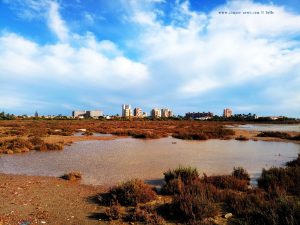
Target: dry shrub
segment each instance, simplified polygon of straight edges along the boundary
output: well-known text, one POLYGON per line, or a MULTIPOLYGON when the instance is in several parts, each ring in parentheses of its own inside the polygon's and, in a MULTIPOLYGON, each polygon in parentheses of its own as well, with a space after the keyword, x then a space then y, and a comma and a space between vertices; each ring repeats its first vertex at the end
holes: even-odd
POLYGON ((179 166, 179 167, 173 170, 169 170, 164 173, 164 177, 165 183, 162 187, 161 192, 162 194, 169 195, 179 194, 182 190, 185 185, 191 184, 199 180, 199 176, 198 172, 196 168, 188 167, 183 167, 179 166))
POLYGON ((143 205, 145 206, 137 206, 127 215, 126 220, 136 222, 140 222, 148 224, 157 225, 161 225, 165 224, 164 219, 160 216, 157 213, 155 207, 147 205, 143 205))
POLYGON ((166 183, 167 183, 174 179, 180 178, 184 184, 187 184, 191 182, 192 181, 199 179, 199 174, 197 169, 192 167, 185 167, 179 166, 179 167, 173 170, 168 170, 168 171, 164 173, 164 179, 166 183))
POLYGON ((288 166, 285 168, 275 168, 275 167, 268 169, 270 170, 263 169, 262 173, 259 179, 258 178, 258 183, 259 187, 264 189, 267 191, 272 192, 281 191, 286 192, 290 194, 300 196, 300 168, 299 164, 300 160, 300 156, 298 156, 298 158, 292 161, 287 163, 288 166))
POLYGON ((209 177, 205 175, 203 179, 202 178, 203 182, 211 184, 220 189, 230 189, 240 191, 246 191, 248 188, 248 181, 246 180, 237 179, 236 177, 230 175, 226 175, 210 176, 209 177))
POLYGON ((265 132, 261 132, 256 136, 259 137, 274 137, 284 139, 290 139, 291 137, 288 133, 275 131, 263 131, 265 132))
POLYGON ((291 140, 300 140, 300 134, 295 136, 294 136, 289 139, 291 140))
POLYGON ((286 163, 287 166, 290 167, 300 167, 300 155, 299 153, 297 159, 291 161, 286 163))
POLYGON ((87 136, 92 136, 93 134, 93 132, 89 131, 85 131, 87 132, 82 133, 82 135, 87 136))
POLYGON ((61 143, 44 143, 35 147, 37 148, 34 150, 41 151, 46 151, 59 150, 63 150, 63 144, 61 143))
POLYGON ((31 144, 36 145, 40 145, 44 143, 44 142, 40 137, 34 136, 32 138, 31 136, 28 140, 31 144))
POLYGON ((133 179, 135 180, 130 180, 111 188, 109 192, 111 196, 112 200, 112 202, 116 201, 125 206, 135 206, 139 203, 145 203, 153 200, 156 198, 156 194, 149 185, 145 184, 144 182, 138 179, 133 179))
POLYGON ((234 167, 231 175, 236 178, 241 180, 245 180, 249 182, 250 180, 250 176, 248 172, 242 167, 234 167))
POLYGON ((1 152, 3 153, 10 154, 23 152, 27 152, 33 149, 33 145, 28 141, 20 138, 16 138, 9 140, 5 140, 0 143, 0 154, 1 152))
POLYGON ((118 204, 115 204, 111 206, 105 210, 105 214, 108 220, 117 220, 122 218, 122 212, 120 204, 116 203, 118 204))
POLYGON ((240 136, 235 138, 235 140, 242 141, 247 141, 250 139, 242 135, 240 135, 240 136))
POLYGON ((294 225, 299 224, 300 218, 300 206, 299 202, 289 198, 282 196, 280 198, 268 199, 264 193, 255 192, 257 193, 239 194, 235 194, 228 197, 225 202, 227 206, 229 211, 234 212, 235 219, 233 220, 231 224, 238 224, 261 225, 283 225, 281 224, 290 225, 294 225))
POLYGON ((214 201, 211 195, 210 186, 205 184, 198 182, 194 184, 185 185, 180 193, 175 195, 171 206, 171 210, 173 215, 177 215, 177 219, 185 221, 196 220, 203 220, 207 218, 216 216, 220 210, 218 206, 214 201))
POLYGON ((71 173, 64 174, 61 178, 63 179, 72 181, 81 180, 82 176, 83 175, 79 172, 69 172, 71 173))
POLYGON ((182 191, 184 184, 180 178, 175 178, 177 179, 173 179, 163 185, 161 190, 161 194, 167 195, 171 195, 178 194, 182 191))
POLYGON ((208 138, 206 134, 202 133, 191 133, 186 132, 182 133, 176 133, 171 136, 174 138, 186 140, 207 140, 208 138))

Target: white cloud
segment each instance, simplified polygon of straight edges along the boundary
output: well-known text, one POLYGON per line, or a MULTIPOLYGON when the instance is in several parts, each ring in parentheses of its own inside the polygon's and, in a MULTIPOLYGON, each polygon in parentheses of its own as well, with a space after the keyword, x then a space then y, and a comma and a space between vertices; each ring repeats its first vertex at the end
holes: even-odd
POLYGON ((68 29, 65 24, 65 21, 63 21, 59 13, 59 4, 56 2, 51 2, 50 5, 48 21, 49 26, 52 31, 53 31, 60 41, 68 41, 69 36, 69 32, 68 29))
MULTIPOLYGON (((154 16, 148 17, 147 23, 143 23, 144 28, 136 45, 143 54, 143 61, 148 64, 153 72, 170 80, 179 80, 175 83, 178 96, 203 96, 211 90, 219 90, 235 86, 243 85, 249 82, 259 82, 259 80, 269 80, 295 73, 295 68, 299 67, 300 61, 300 42, 293 39, 293 35, 300 33, 300 16, 288 12, 282 7, 260 4, 249 1, 241 1, 231 1, 208 14, 192 11, 189 7, 188 1, 178 3, 171 14, 173 18, 169 25, 162 24, 154 16), (218 11, 260 11, 271 10, 275 13, 271 15, 220 15, 218 11)), ((148 9, 141 9, 139 13, 149 15, 148 9)), ((131 15, 135 18, 138 11, 131 15)))
POLYGON ((59 43, 51 45, 46 45, 42 46, 35 43, 13 33, 4 33, 0 39, 1 50, 0 55, 1 60, 0 65, 2 77, 8 76, 12 79, 21 80, 31 79, 48 80, 76 86, 76 85, 89 84, 95 86, 108 88, 122 88, 116 84, 121 84, 125 88, 131 85, 140 83, 148 78, 148 71, 146 66, 140 63, 131 60, 124 57, 113 43, 108 41, 97 42, 93 37, 91 45, 91 33, 85 40, 82 36, 79 43, 80 47, 74 47, 68 43, 59 43), (104 54, 110 49, 116 53, 109 57, 104 54))

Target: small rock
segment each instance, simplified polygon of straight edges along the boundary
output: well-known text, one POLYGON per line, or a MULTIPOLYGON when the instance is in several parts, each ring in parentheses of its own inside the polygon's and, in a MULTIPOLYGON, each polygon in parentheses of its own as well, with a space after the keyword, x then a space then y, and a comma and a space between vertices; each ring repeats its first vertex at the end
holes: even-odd
POLYGON ((42 224, 46 224, 46 222, 45 221, 41 221, 42 224))
POLYGON ((224 215, 224 218, 228 219, 232 217, 234 215, 232 213, 228 213, 224 215))

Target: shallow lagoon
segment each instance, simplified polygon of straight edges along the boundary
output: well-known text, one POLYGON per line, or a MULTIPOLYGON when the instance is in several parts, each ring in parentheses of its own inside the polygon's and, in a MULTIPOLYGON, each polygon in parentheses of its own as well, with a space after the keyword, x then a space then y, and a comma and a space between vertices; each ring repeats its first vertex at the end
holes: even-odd
POLYGON ((80 171, 84 174, 82 182, 86 184, 113 184, 131 178, 138 178, 153 181, 163 178, 163 172, 170 168, 174 168, 180 165, 197 167, 200 173, 205 173, 209 175, 231 173, 233 166, 243 166, 251 175, 253 182, 258 176, 263 168, 268 168, 272 166, 282 166, 286 162, 296 158, 300 151, 300 145, 292 143, 271 142, 257 141, 248 141, 244 142, 233 140, 188 141, 175 139, 171 137, 153 140, 144 140, 129 138, 125 138, 106 141, 86 141, 75 143, 70 146, 66 146, 63 151, 43 152, 37 152, 33 151, 25 154, 7 155, 0 157, 0 172, 4 173, 49 176, 60 176, 66 172, 75 171, 80 171))
POLYGON ((244 124, 246 125, 230 126, 227 127, 231 128, 240 129, 244 130, 253 131, 271 131, 290 132, 300 132, 300 124, 282 125, 282 124, 244 124))

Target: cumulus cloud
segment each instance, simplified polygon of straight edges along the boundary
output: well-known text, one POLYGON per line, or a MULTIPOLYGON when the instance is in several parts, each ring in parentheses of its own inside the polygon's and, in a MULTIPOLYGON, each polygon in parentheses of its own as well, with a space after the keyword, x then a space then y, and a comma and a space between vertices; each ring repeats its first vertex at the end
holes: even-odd
MULTIPOLYGON (((70 32, 65 22, 59 12, 59 4, 55 1, 50 1, 46 20, 51 31, 57 36, 58 40, 56 43, 48 44, 40 44, 21 35, 13 32, 6 31, 2 31, 0 35, 0 75, 1 89, 4 90, 14 86, 19 88, 19 93, 23 91, 28 93, 28 95, 18 95, 17 92, 7 92, 8 97, 1 99, 1 105, 5 105, 12 108, 22 108, 27 103, 24 99, 32 98, 32 103, 37 98, 35 89, 42 90, 44 86, 46 90, 57 90, 58 86, 62 89, 72 91, 78 89, 82 93, 90 93, 99 90, 125 90, 139 84, 147 79, 149 75, 147 66, 142 63, 132 60, 126 57, 114 42, 107 40, 98 40, 93 33, 89 32, 83 35, 70 32)), ((40 91, 40 94, 44 93, 44 91, 40 91)), ((45 96, 45 102, 48 98, 45 96)))
MULTIPOLYGON (((192 11, 188 1, 178 2, 170 14, 172 18, 169 24, 162 23, 154 16, 148 17, 147 22, 143 23, 144 28, 137 45, 150 69, 158 74, 157 78, 164 77, 175 86, 174 90, 180 97, 208 97, 213 91, 217 93, 222 90, 244 85, 250 83, 266 82, 264 86, 275 85, 271 80, 279 80, 283 77, 292 83, 296 82, 300 86, 299 80, 296 80, 294 74, 299 77, 300 53, 300 40, 293 38, 300 34, 300 16, 287 11, 283 7, 238 0, 230 1, 208 13, 192 11), (221 12, 238 12, 249 11, 253 12, 272 11, 274 14, 252 15, 223 15, 218 13, 221 12), (177 83, 171 80, 178 80, 177 83)), ((139 13, 148 14, 147 9, 139 13)), ((299 90, 295 89, 296 95, 300 95, 299 90)), ((263 88, 255 91, 264 92, 263 88)), ((288 87, 281 90, 287 91, 288 87)))
MULTIPOLYGON (((81 88, 85 85, 94 90, 98 88, 115 91, 119 100, 127 95, 129 88, 141 88, 143 101, 149 105, 161 105, 171 101, 174 107, 183 108, 181 104, 188 104, 198 107, 200 101, 208 102, 218 100, 219 107, 223 108, 222 104, 232 105, 241 110, 251 109, 258 110, 263 109, 276 111, 276 107, 284 110, 285 107, 296 113, 300 113, 298 105, 300 94, 300 43, 299 39, 300 29, 300 15, 289 11, 284 7, 271 4, 263 4, 248 0, 230 0, 209 12, 192 10, 189 0, 175 1, 170 10, 163 10, 168 1, 160 0, 119 0, 124 5, 121 11, 126 13, 119 18, 126 18, 127 25, 139 29, 132 29, 136 34, 133 40, 125 40, 129 47, 122 49, 112 40, 98 40, 97 35, 87 31, 85 35, 73 33, 60 13, 60 6, 57 1, 41 1, 41 5, 32 0, 26 0, 30 5, 31 11, 36 13, 45 10, 45 3, 49 6, 44 14, 50 30, 58 37, 57 43, 42 45, 13 32, 2 32, 0 39, 0 65, 2 77, 10 75, 10 79, 20 80, 24 83, 29 80, 50 81, 63 86, 81 88), (244 12, 242 11, 259 12, 273 11, 273 14, 253 15, 254 14, 225 15, 218 12, 244 12), (130 52, 134 49, 135 60, 126 57, 126 53, 130 52), (280 103, 282 107, 277 107, 280 103)), ((86 20, 95 23, 94 18, 86 11, 86 20)))
POLYGON ((1 47, 0 58, 4 59, 0 63, 1 72, 4 76, 9 75, 11 79, 39 79, 43 80, 47 79, 63 83, 74 82, 73 85, 90 84, 100 87, 113 88, 115 84, 122 83, 124 87, 139 83, 147 78, 148 74, 147 67, 141 63, 135 62, 121 55, 119 50, 112 42, 106 41, 98 42, 90 35, 86 38, 80 38, 80 47, 74 47, 68 43, 60 43, 49 45, 40 45, 14 33, 4 33, 0 38, 0 45, 1 47), (106 56, 106 51, 112 51, 116 53, 112 57, 106 56))

